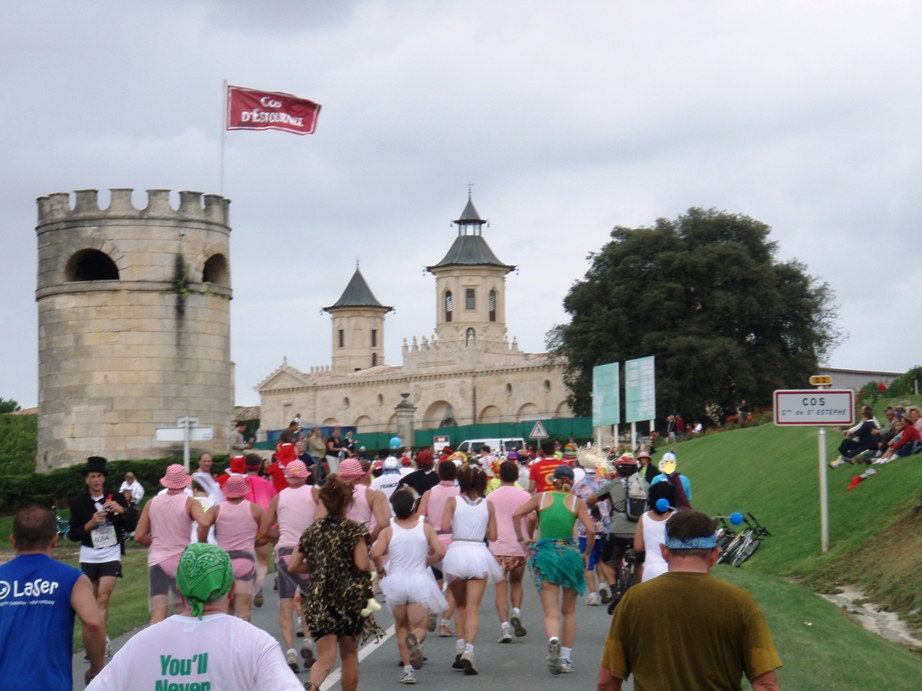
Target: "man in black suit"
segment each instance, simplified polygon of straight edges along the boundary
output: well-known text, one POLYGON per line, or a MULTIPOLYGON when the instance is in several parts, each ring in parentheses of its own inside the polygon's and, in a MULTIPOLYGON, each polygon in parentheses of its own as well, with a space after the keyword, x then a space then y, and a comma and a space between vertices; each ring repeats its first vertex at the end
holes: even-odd
MULTIPOLYGON (((70 539, 81 544, 79 559, 82 570, 91 581, 93 592, 104 620, 107 620, 109 599, 115 587, 116 579, 122 576, 121 557, 125 552, 125 535, 134 530, 138 518, 137 509, 129 505, 121 492, 107 490, 105 486, 107 475, 105 458, 95 456, 89 458, 84 471, 87 490, 73 499, 70 504, 70 539)), ((111 657, 111 643, 107 637, 106 655, 111 657)))

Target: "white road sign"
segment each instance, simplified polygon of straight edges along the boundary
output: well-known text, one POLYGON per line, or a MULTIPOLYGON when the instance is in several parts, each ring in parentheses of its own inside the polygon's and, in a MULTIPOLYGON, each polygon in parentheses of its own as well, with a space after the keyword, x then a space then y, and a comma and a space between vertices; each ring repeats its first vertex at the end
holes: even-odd
POLYGON ((802 390, 775 390, 774 395, 774 420, 776 425, 825 426, 848 425, 854 424, 854 392, 850 390, 806 389, 802 390))
MULTIPOLYGON (((185 427, 166 427, 155 429, 155 441, 167 442, 184 441, 185 427)), ((189 441, 211 441, 213 438, 213 427, 189 427, 189 441)))
POLYGON ((537 421, 534 426, 529 437, 535 439, 541 439, 548 438, 549 435, 541 421, 537 421))

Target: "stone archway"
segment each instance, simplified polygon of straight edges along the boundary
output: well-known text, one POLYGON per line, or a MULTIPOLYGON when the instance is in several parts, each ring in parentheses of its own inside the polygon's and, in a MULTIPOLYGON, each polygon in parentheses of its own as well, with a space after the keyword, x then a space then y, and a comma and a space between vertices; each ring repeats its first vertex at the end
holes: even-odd
POLYGON ((484 424, 500 422, 502 417, 502 413, 498 407, 492 405, 488 405, 480 412, 479 419, 479 423, 484 424))
POLYGON ((356 419, 354 424, 357 433, 364 433, 378 430, 373 429, 374 425, 373 419, 366 415, 361 415, 356 419))
POLYGON ((555 417, 562 418, 568 418, 573 416, 572 411, 567 401, 562 401, 556 408, 555 413, 555 417))
POLYGON ((454 420, 455 416, 452 405, 445 400, 439 400, 432 403, 426 410, 423 416, 422 429, 434 429, 443 426, 443 423, 449 420, 454 420))
POLYGON ((518 422, 537 420, 541 419, 540 411, 536 405, 532 403, 526 403, 520 407, 517 413, 516 420, 518 422))

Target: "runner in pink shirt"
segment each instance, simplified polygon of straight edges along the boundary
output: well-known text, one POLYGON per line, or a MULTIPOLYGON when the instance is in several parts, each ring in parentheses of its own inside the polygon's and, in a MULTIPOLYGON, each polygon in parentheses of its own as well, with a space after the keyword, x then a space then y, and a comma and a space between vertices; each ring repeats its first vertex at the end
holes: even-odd
MULTIPOLYGON (((443 533, 440 528, 446 501, 450 496, 459 496, 459 490, 455 481, 457 468, 453 461, 444 460, 439 463, 438 470, 440 480, 439 484, 426 491, 423 495, 416 513, 427 517, 436 529, 439 538, 447 549, 451 542, 451 532, 443 533)), ((450 590, 447 593, 448 608, 443 614, 438 627, 439 637, 452 637, 454 633, 451 628, 450 621, 455 609, 455 602, 450 590)), ((443 585, 443 575, 441 569, 441 561, 431 566, 440 589, 443 585)), ((430 613, 429 630, 434 632, 436 612, 430 613)))
MULTIPOLYGON (((521 622, 521 614, 520 610, 523 598, 523 587, 522 582, 525 570, 527 553, 518 541, 512 517, 513 513, 532 497, 529 493, 516 487, 519 471, 517 464, 512 461, 504 461, 499 466, 499 475, 502 485, 487 495, 487 500, 493 504, 497 525, 497 540, 490 543, 490 549, 504 571, 504 579, 495 583, 497 612, 501 623, 502 633, 499 643, 511 643, 513 634, 517 637, 522 637, 527 633, 521 622), (512 617, 509 617, 509 601, 511 595, 512 617)), ((530 535, 533 527, 527 525, 523 526, 523 534, 530 535)))
MULTIPOLYGON (((265 512, 268 508, 271 501, 277 493, 273 483, 259 476, 259 471, 262 466, 262 458, 256 454, 246 454, 246 464, 247 480, 250 486, 250 490, 246 496, 247 500, 257 505, 265 512)), ((254 588, 253 604, 257 607, 261 607, 264 601, 263 589, 263 583, 268 573, 268 569, 271 546, 267 544, 256 548, 256 580, 254 588)))

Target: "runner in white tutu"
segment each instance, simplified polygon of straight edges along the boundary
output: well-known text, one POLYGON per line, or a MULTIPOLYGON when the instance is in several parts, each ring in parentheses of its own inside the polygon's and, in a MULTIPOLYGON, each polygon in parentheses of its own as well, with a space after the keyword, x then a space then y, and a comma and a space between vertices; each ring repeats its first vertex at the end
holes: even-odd
POLYGON ((445 554, 445 548, 432 525, 427 523, 424 517, 414 514, 415 492, 406 487, 393 492, 391 503, 395 516, 387 527, 382 530, 373 548, 372 557, 380 574, 385 574, 379 585, 386 598, 387 605, 394 617, 398 644, 404 668, 401 683, 416 684, 415 671, 422 668, 424 657, 421 645, 425 638, 428 611, 443 611, 448 606, 428 566, 441 560, 445 554), (385 556, 390 556, 385 569, 385 556))
POLYGON ((474 644, 479 626, 479 609, 488 579, 493 582, 503 579, 503 573, 483 539, 494 541, 498 538, 494 506, 483 498, 488 478, 483 469, 474 464, 466 464, 458 470, 457 477, 460 495, 447 498, 442 519, 441 531, 452 531, 452 542, 443 561, 443 573, 456 602, 456 628, 457 644, 454 668, 463 670, 466 675, 478 675, 474 662, 474 644))

